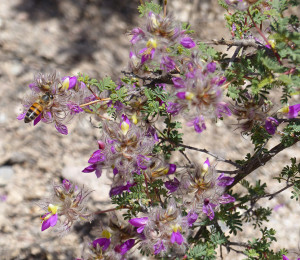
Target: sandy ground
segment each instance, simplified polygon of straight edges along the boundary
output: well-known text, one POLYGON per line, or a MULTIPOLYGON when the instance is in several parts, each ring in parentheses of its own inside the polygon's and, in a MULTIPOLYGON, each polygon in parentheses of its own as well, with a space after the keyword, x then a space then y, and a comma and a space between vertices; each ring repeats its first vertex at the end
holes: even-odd
MULTIPOLYGON (((90 187, 95 190, 88 206, 93 210, 109 209, 108 196, 110 179, 103 177, 98 181, 93 174, 84 174, 80 172, 87 164, 88 158, 97 147, 96 141, 99 136, 98 130, 91 125, 87 116, 69 126, 69 135, 61 136, 52 125, 39 124, 36 128, 15 119, 21 111, 20 103, 29 84, 37 72, 51 72, 55 70, 63 75, 72 75, 82 71, 93 77, 99 78, 109 75, 117 79, 122 69, 126 68, 129 45, 127 32, 136 25, 138 20, 136 8, 138 1, 76 0, 1 0, 0 5, 0 127, 0 204, 0 259, 72 259, 80 256, 84 236, 88 234, 92 226, 88 224, 83 226, 76 225, 73 232, 61 239, 49 232, 40 233, 40 221, 39 217, 42 213, 35 203, 51 193, 51 184, 65 178, 90 187)), ((172 1, 169 8, 183 21, 189 21, 194 27, 201 40, 224 37, 228 34, 224 27, 223 14, 216 1, 203 1, 187 2, 183 7, 181 1, 172 1)), ((238 159, 248 151, 250 141, 234 131, 233 121, 229 121, 216 127, 210 126, 209 130, 200 135, 190 135, 184 141, 200 148, 206 148, 226 158, 238 159)), ((288 201, 291 192, 287 191, 269 202, 271 207, 280 206, 273 214, 268 226, 278 229, 278 240, 274 245, 274 250, 284 246, 292 252, 299 252, 300 243, 299 238, 300 229, 299 218, 300 209, 299 202, 288 201)), ((289 157, 299 154, 299 145, 277 156, 265 167, 254 172, 248 179, 254 181, 259 178, 268 183, 270 192, 275 191, 281 186, 271 178, 280 172, 283 166, 288 163, 289 157)), ((247 224, 243 233, 237 239, 247 242, 254 233, 251 224, 247 224)), ((206 155, 187 152, 195 160, 205 161, 206 155)), ((223 259, 241 259, 238 255, 231 253, 223 259)), ((183 162, 183 157, 175 157, 179 164, 183 162)), ((95 221, 105 220, 105 216, 99 216, 95 221)), ((225 169, 223 164, 218 163, 218 169, 225 169)), ((276 144, 280 138, 276 137, 272 144, 276 144)), ((291 259, 297 255, 290 253, 291 259)))

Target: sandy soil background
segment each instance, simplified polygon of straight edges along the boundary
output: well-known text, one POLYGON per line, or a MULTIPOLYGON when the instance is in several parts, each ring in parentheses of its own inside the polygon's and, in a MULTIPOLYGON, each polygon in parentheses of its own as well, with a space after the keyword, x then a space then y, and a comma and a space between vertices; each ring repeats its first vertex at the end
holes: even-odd
MULTIPOLYGON (((51 72, 55 70, 63 75, 72 75, 82 71, 93 77, 99 78, 109 75, 116 80, 120 75, 120 71, 126 68, 129 46, 129 38, 125 34, 139 22, 136 8, 138 1, 102 0, 0 0, 0 9, 0 169, 0 259, 73 259, 80 256, 84 236, 88 234, 93 226, 89 224, 82 226, 76 225, 73 232, 61 239, 48 231, 41 233, 39 216, 43 213, 35 203, 50 194, 52 182, 59 182, 63 177, 94 189, 89 205, 92 210, 106 209, 110 207, 107 200, 110 180, 104 176, 98 181, 93 174, 84 174, 80 172, 87 164, 88 158, 97 147, 98 130, 91 125, 88 117, 84 117, 72 124, 69 128, 70 135, 61 136, 52 125, 39 124, 36 128, 15 119, 21 111, 21 101, 36 72, 51 72)), ((202 40, 217 39, 228 36, 223 19, 223 10, 219 8, 216 1, 174 1, 168 6, 180 20, 190 22, 196 30, 196 36, 202 40)), ((289 201, 290 191, 286 191, 271 201, 264 200, 260 203, 269 203, 270 207, 280 206, 273 214, 268 226, 277 229, 278 239, 273 248, 285 247, 291 251, 289 255, 293 260, 299 253, 300 241, 299 202, 289 201)), ((240 135, 238 131, 233 132, 233 121, 227 121, 215 127, 210 125, 209 130, 199 136, 191 134, 185 140, 187 144, 208 149, 224 157, 232 159, 241 159, 249 150, 250 141, 240 135)), ((291 156, 299 155, 299 144, 277 156, 265 167, 254 172, 248 179, 254 181, 259 178, 268 183, 270 192, 277 191, 281 186, 271 178, 280 172, 291 156)), ((250 223, 236 240, 247 242, 255 232, 250 223)), ((206 160, 206 155, 187 152, 192 159, 202 161, 206 160)), ((242 259, 239 255, 230 252, 224 259, 242 259)), ((276 136, 269 146, 275 145, 280 139, 276 136)), ((96 223, 106 218, 102 215, 95 219, 96 223)), ((218 168, 224 170, 226 166, 219 163, 218 168)), ((183 162, 183 157, 175 157, 178 162, 183 162)))

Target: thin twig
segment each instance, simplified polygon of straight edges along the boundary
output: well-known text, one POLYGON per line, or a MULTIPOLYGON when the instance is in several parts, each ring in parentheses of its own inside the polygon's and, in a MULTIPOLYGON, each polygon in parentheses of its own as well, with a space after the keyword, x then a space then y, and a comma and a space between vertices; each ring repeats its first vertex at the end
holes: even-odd
POLYGON ((167 14, 167 0, 164 0, 164 16, 168 15, 167 14))
POLYGON ((192 163, 188 157, 184 152, 180 150, 180 152, 186 159, 190 164, 192 163))
POLYGON ((108 98, 103 98, 105 99, 100 99, 96 100, 83 104, 79 105, 79 107, 83 107, 97 103, 98 103, 102 101, 107 101, 112 99, 108 98))
POLYGON ((273 199, 275 196, 287 189, 293 186, 295 184, 289 183, 291 184, 288 184, 283 188, 279 190, 278 191, 271 194, 267 194, 261 197, 261 198, 270 197, 269 200, 273 199))
POLYGON ((178 144, 178 146, 184 147, 184 148, 197 151, 200 152, 205 153, 217 159, 217 161, 221 161, 232 165, 236 167, 236 168, 240 168, 242 167, 238 164, 232 161, 221 157, 212 153, 205 149, 201 149, 194 147, 182 144, 178 144))
POLYGON ((207 44, 222 45, 232 46, 243 47, 252 47, 257 49, 265 47, 253 39, 247 39, 231 40, 227 40, 223 39, 219 40, 214 39, 214 40, 206 42, 203 42, 207 44))
POLYGON ((231 245, 243 247, 246 247, 246 249, 249 245, 247 243, 239 242, 234 242, 228 241, 228 243, 226 244, 231 245))
POLYGON ((274 147, 267 153, 263 153, 258 156, 256 154, 251 158, 248 161, 241 169, 237 170, 237 174, 234 179, 234 181, 231 185, 227 186, 226 190, 229 190, 243 179, 252 172, 260 167, 266 163, 270 160, 277 154, 300 141, 300 139, 298 138, 294 138, 294 142, 288 145, 281 143, 280 143, 274 147))
POLYGON ((258 32, 262 37, 268 46, 270 47, 274 54, 277 59, 277 60, 280 64, 281 66, 282 64, 282 63, 280 59, 280 57, 276 51, 271 45, 268 40, 257 25, 254 20, 251 14, 249 8, 248 10, 247 9, 248 13, 248 14, 253 24, 254 25, 258 32))
POLYGON ((94 212, 95 216, 97 214, 102 214, 107 212, 116 211, 114 210, 119 210, 119 208, 115 207, 117 208, 107 209, 109 210, 98 211, 94 212))

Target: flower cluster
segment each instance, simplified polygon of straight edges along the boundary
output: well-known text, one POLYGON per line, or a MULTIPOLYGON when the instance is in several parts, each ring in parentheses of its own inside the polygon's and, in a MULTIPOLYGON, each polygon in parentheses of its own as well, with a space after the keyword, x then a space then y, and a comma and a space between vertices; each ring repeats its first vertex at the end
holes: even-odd
POLYGON ((43 231, 51 227, 56 226, 56 230, 62 233, 69 231, 74 222, 79 221, 90 221, 92 218, 92 214, 86 211, 86 201, 91 192, 83 188, 80 189, 69 181, 65 179, 61 185, 53 185, 54 193, 51 198, 41 202, 40 205, 47 212, 41 217, 42 221, 42 226, 41 230, 43 231))
POLYGON ((182 110, 188 111, 186 117, 189 121, 187 126, 193 126, 196 132, 199 133, 206 129, 205 118, 220 118, 224 115, 230 116, 231 114, 227 104, 223 100, 223 91, 222 86, 226 80, 221 71, 215 62, 206 63, 201 61, 199 57, 195 52, 190 59, 186 60, 183 69, 184 76, 178 77, 174 77, 172 78, 175 89, 175 96, 173 102, 168 102, 167 107, 167 111, 172 114, 176 115, 182 110))
MULTIPOLYGON (((141 250, 155 255, 173 252, 177 256, 182 254, 186 251, 187 245, 187 238, 191 231, 194 223, 198 220, 207 217, 211 220, 214 220, 215 213, 220 205, 234 202, 236 199, 228 194, 224 194, 225 187, 233 183, 234 178, 228 177, 222 174, 218 176, 214 168, 210 164, 208 158, 202 167, 196 166, 190 169, 179 177, 180 181, 176 178, 165 182, 165 187, 170 191, 170 195, 176 197, 177 199, 172 198, 165 202, 166 208, 160 206, 147 208, 147 213, 143 213, 140 218, 133 218, 129 220, 130 224, 137 228, 136 232, 139 234, 138 239, 141 250)), ((151 176, 166 176, 165 172, 169 172, 168 177, 175 173, 176 169, 176 165, 170 165, 170 167, 162 167, 160 171, 155 170, 151 176), (157 174, 159 172, 162 174, 157 174)))
POLYGON ((185 30, 181 30, 181 24, 175 21, 172 15, 164 16, 158 15, 150 11, 146 19, 146 25, 142 28, 136 27, 131 31, 132 39, 131 37, 132 49, 130 52, 130 59, 129 66, 131 70, 137 73, 146 65, 148 70, 152 68, 157 68, 157 63, 163 72, 167 73, 175 69, 178 57, 175 58, 171 51, 172 47, 177 44, 189 49, 195 47, 195 44, 193 40, 185 34, 185 30))
MULTIPOLYGON (((274 135, 279 124, 279 122, 275 116, 271 116, 269 115, 272 108, 271 104, 266 102, 263 98, 260 98, 258 102, 248 93, 245 95, 246 99, 242 100, 242 103, 233 105, 232 104, 230 108, 232 112, 236 117, 243 132, 249 132, 255 124, 259 124, 264 127, 269 134, 274 135)), ((278 112, 277 110, 278 116, 282 116, 289 119, 298 117, 298 114, 300 110, 300 104, 294 104, 296 105, 282 107, 278 112)))
POLYGON ((126 115, 122 115, 120 123, 110 121, 108 122, 103 122, 103 134, 99 142, 99 149, 93 153, 89 160, 90 165, 83 170, 83 172, 91 172, 95 171, 97 178, 101 176, 103 168, 112 168, 114 176, 114 183, 111 191, 111 195, 119 194, 128 189, 133 185, 133 174, 141 174, 141 172, 147 169, 155 158, 153 158, 151 154, 156 141, 155 137, 149 134, 149 131, 145 130, 131 122, 126 115))
POLYGON ((78 81, 76 76, 59 78, 55 73, 52 74, 38 74, 33 83, 29 84, 29 87, 31 91, 30 95, 23 100, 23 112, 18 117, 19 120, 23 120, 27 123, 33 121, 35 126, 40 121, 47 123, 54 123, 57 130, 62 134, 68 134, 68 130, 66 124, 77 114, 84 111, 80 106, 82 104, 89 101, 93 98, 84 83, 78 81))
POLYGON ((108 227, 104 229, 101 226, 100 230, 95 230, 95 234, 101 234, 97 238, 90 242, 87 242, 88 246, 88 250, 83 253, 81 260, 107 259, 112 260, 117 260, 126 259, 128 252, 135 244, 136 240, 131 237, 134 237, 136 232, 134 231, 132 226, 128 224, 126 226, 120 225, 117 216, 113 214, 110 214, 108 227))
POLYGON ((171 199, 168 203, 166 208, 158 207, 149 208, 149 212, 140 218, 134 218, 128 221, 130 224, 137 228, 137 233, 140 234, 140 249, 144 251, 155 255, 162 254, 169 252, 170 248, 172 248, 172 252, 177 255, 183 255, 187 246, 187 238, 190 231, 189 229, 196 220, 197 216, 190 214, 186 216, 182 216, 182 211, 176 204, 175 200, 171 199))
POLYGON ((197 165, 193 168, 189 169, 184 173, 180 177, 180 179, 175 178, 171 181, 165 183, 166 188, 170 190, 174 195, 180 195, 184 197, 184 204, 188 212, 193 212, 199 215, 204 214, 211 220, 215 217, 214 211, 218 210, 218 208, 221 204, 225 204, 230 203, 235 201, 234 197, 224 193, 225 187, 230 185, 234 182, 234 178, 223 175, 225 174, 218 175, 214 167, 210 163, 208 159, 207 159, 202 166, 197 165))

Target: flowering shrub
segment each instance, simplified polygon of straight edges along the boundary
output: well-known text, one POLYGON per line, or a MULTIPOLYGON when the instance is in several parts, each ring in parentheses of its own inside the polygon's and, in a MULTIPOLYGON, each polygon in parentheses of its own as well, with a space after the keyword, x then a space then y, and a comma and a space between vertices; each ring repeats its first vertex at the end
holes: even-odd
MULTIPOLYGON (((87 160, 88 166, 81 171, 85 174, 95 172, 96 177, 100 178, 104 169, 113 180, 109 195, 115 207, 110 214, 110 223, 99 231, 97 237, 88 242, 81 259, 126 259, 137 248, 141 254, 166 259, 217 259, 216 250, 225 248, 243 254, 249 259, 287 259, 287 250, 273 251, 270 246, 275 237, 275 230, 263 227, 263 223, 272 215, 271 209, 257 206, 257 202, 263 198, 272 198, 288 188, 292 188, 292 198, 298 200, 300 196, 300 164, 292 157, 290 165, 277 172, 276 180, 285 182, 285 187, 274 193, 267 193, 265 184, 258 181, 254 187, 245 178, 255 170, 271 160, 275 155, 297 143, 300 138, 299 99, 299 22, 296 16, 285 16, 284 11, 291 5, 297 5, 296 1, 260 0, 255 1, 237 0, 219 0, 227 12, 225 17, 232 36, 231 40, 214 40, 211 44, 236 46, 237 50, 231 57, 195 40, 189 27, 176 21, 175 15, 167 14, 165 4, 163 13, 161 7, 151 2, 139 7, 143 21, 142 25, 131 30, 131 48, 129 52, 128 69, 115 83, 108 77, 101 80, 91 79, 85 74, 62 77, 56 74, 45 75, 39 74, 29 86, 31 92, 23 101, 24 111, 17 117, 27 123, 33 121, 34 125, 40 122, 53 124, 60 134, 68 134, 67 124, 79 113, 90 113, 99 119, 101 131, 96 149, 87 160), (225 120, 230 116, 236 118, 237 130, 250 137, 255 151, 236 161, 221 157, 208 150, 183 144, 182 122, 193 129, 198 135, 207 130, 206 120, 225 120), (228 227, 230 234, 236 235, 242 228, 244 221, 252 222, 255 228, 259 227, 262 234, 261 238, 246 242, 232 242, 231 236, 225 234, 220 221, 228 227), (193 161, 184 153, 188 148, 213 157, 193 161), (187 164, 170 163, 170 159, 176 149, 182 154, 187 164), (269 150, 264 145, 275 136, 281 136, 280 142, 269 150), (216 161, 223 161, 235 169, 230 171, 217 169, 216 161), (247 192, 234 193, 232 188, 238 184, 243 186, 247 192), (264 20, 268 20, 268 27, 264 28, 264 20), (253 52, 246 52, 249 47, 254 48, 253 52), (271 94, 277 89, 276 96, 271 94)), ((61 233, 68 232, 76 221, 92 221, 93 215, 104 212, 89 212, 86 208, 86 202, 91 191, 65 180, 60 184, 55 184, 53 196, 39 203, 46 213, 42 216, 42 231, 54 229, 61 233)))

